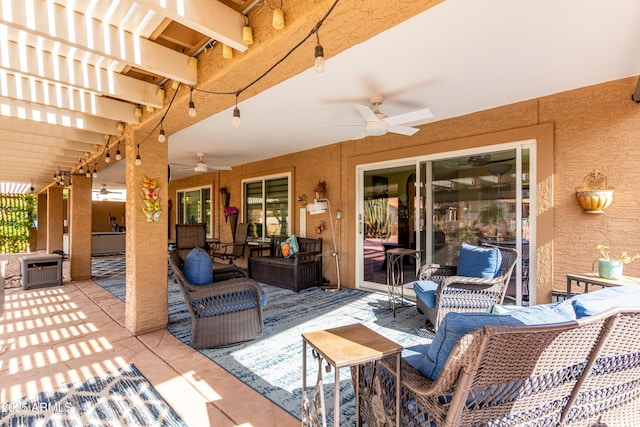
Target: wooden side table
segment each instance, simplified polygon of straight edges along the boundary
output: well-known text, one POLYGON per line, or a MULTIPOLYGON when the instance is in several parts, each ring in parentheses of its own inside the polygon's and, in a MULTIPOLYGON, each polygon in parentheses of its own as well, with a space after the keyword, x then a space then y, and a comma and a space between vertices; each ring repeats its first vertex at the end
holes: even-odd
POLYGON ((640 278, 626 276, 622 276, 619 280, 606 279, 599 277, 598 273, 584 273, 580 274, 566 274, 567 286, 567 299, 572 296, 571 290, 573 281, 578 287, 582 282, 585 288, 584 292, 587 293, 589 290, 589 285, 594 285, 602 287, 622 286, 629 285, 640 285, 640 278))
POLYGON ((396 299, 400 301, 399 307, 404 307, 404 265, 403 261, 405 256, 409 256, 415 258, 416 265, 420 265, 420 251, 415 249, 401 248, 387 249, 387 287, 389 304, 392 306, 393 311, 393 315, 395 318, 396 304, 396 299))
MULTIPOLYGON (((400 426, 400 362, 402 346, 390 340, 361 324, 353 324, 346 326, 325 330, 303 333, 302 414, 302 426, 321 426, 326 427, 326 415, 324 401, 324 392, 322 382, 323 362, 327 362, 327 373, 333 367, 335 372, 334 387, 334 427, 339 427, 340 413, 339 369, 382 359, 388 356, 396 355, 396 425, 400 426), (307 364, 307 345, 311 346, 313 356, 318 362, 318 373, 316 387, 311 400, 307 396, 306 388, 307 364), (318 421, 322 417, 322 424, 318 421)), ((354 386, 356 405, 356 415, 357 425, 361 426, 359 398, 359 371, 354 386)))

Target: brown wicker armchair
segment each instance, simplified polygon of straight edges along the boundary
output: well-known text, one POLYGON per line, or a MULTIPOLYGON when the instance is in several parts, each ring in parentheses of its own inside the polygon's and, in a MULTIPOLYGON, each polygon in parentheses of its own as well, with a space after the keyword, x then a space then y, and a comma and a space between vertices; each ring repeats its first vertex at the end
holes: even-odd
POLYGON ((435 293, 435 307, 426 304, 417 291, 417 308, 419 312, 426 314, 434 329, 436 330, 447 313, 452 311, 459 312, 483 312, 495 305, 503 302, 512 273, 519 256, 517 250, 510 248, 498 247, 502 256, 501 276, 490 279, 456 276, 457 266, 441 266, 437 264, 426 265, 421 268, 418 275, 419 280, 432 281, 439 284, 435 293))
MULTIPOLYGON (((191 317, 192 332, 191 337, 191 345, 195 348, 212 348, 230 345, 249 340, 261 334, 263 330, 263 298, 261 288, 257 282, 244 276, 236 270, 235 278, 215 282, 209 285, 194 285, 187 280, 183 273, 183 261, 177 251, 172 251, 169 255, 169 263, 182 292, 191 317)), ((215 273, 214 278, 221 275, 215 273)))
MULTIPOLYGON (((537 326, 487 326, 469 333, 458 341, 437 378, 431 381, 403 359, 401 367, 401 426, 640 426, 640 312, 636 309, 615 309, 571 322, 537 326)), ((395 358, 351 368, 354 384, 359 380, 359 402, 362 417, 369 426, 389 426, 395 424, 395 358)))

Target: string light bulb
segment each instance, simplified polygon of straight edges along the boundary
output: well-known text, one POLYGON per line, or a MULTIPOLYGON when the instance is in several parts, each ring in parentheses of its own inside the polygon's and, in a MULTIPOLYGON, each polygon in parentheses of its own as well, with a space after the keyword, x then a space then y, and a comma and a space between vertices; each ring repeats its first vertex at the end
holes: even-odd
POLYGON ((233 114, 232 124, 235 128, 239 128, 242 122, 241 123, 240 115, 240 111, 238 107, 238 97, 240 93, 241 92, 236 92, 235 109, 234 107, 233 114))
POLYGON ((81 159, 80 162, 80 167, 78 171, 79 174, 84 174, 85 172, 84 173, 84 169, 81 159))
POLYGON ((191 118, 195 118, 197 114, 195 107, 195 105, 192 98, 193 88, 194 87, 191 87, 190 92, 189 105, 189 109, 188 113, 191 118))
POLYGON ((316 33, 317 43, 315 47, 315 51, 314 54, 315 58, 315 62, 314 67, 317 73, 322 73, 325 71, 326 67, 324 59, 324 53, 323 48, 319 40, 318 29, 316 29, 316 33))
POLYGON ((140 154, 139 149, 139 144, 135 147, 137 147, 137 154, 135 160, 135 165, 137 166, 141 166, 142 163, 140 154))
POLYGON ((98 176, 96 167, 94 166, 93 172, 92 175, 93 178, 97 178, 98 176))
POLYGON ((86 170, 87 168, 85 176, 87 178, 91 178, 92 176, 89 166, 88 162, 84 161, 86 162, 86 170))
POLYGON ((240 113, 240 111, 238 107, 236 106, 234 109, 233 113, 233 117, 232 124, 235 128, 239 128, 241 124, 240 113))
POLYGON ((159 134, 158 139, 158 140, 160 143, 164 143, 166 140, 165 131, 163 128, 162 122, 161 121, 159 134))
POLYGON ((279 30, 283 29, 285 25, 284 20, 284 14, 282 9, 281 8, 277 8, 273 10, 272 26, 276 29, 279 30))
POLYGON ((120 141, 118 140, 116 148, 116 153, 115 157, 117 161, 120 161, 122 159, 121 152, 119 147, 120 145, 120 141))
POLYGON ((111 161, 110 153, 111 152, 107 151, 105 157, 104 161, 106 162, 104 163, 110 163, 111 161))

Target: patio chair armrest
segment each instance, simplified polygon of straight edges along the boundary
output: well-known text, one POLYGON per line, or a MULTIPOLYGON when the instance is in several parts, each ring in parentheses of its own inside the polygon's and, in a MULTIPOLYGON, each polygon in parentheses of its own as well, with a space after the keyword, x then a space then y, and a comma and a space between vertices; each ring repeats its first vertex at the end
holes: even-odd
POLYGON ((199 299, 230 294, 231 293, 252 290, 257 292, 257 295, 260 295, 261 291, 260 285, 252 279, 241 277, 213 283, 205 285, 200 285, 184 284, 185 288, 187 288, 189 296, 191 300, 199 299))
POLYGON ((457 268, 456 266, 451 266, 436 264, 429 264, 422 267, 421 268, 418 274, 419 280, 430 280, 434 281, 439 282, 450 276, 454 276, 456 274, 457 268))
POLYGON ((449 276, 444 279, 440 285, 441 289, 443 287, 461 285, 473 285, 489 287, 493 285, 502 283, 504 280, 504 276, 499 276, 495 278, 480 278, 461 276, 449 276))

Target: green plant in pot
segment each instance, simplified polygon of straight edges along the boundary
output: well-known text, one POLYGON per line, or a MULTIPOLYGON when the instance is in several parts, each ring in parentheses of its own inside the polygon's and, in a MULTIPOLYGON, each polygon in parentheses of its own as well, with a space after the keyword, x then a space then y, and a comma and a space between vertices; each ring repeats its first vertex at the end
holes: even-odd
POLYGON ((628 264, 633 261, 640 258, 640 254, 629 256, 626 251, 622 251, 617 259, 611 258, 608 251, 609 247, 602 245, 598 245, 597 248, 600 253, 600 258, 594 261, 592 265, 592 271, 594 271, 597 262, 598 268, 598 273, 601 278, 616 280, 620 279, 623 274, 623 265, 628 264))

